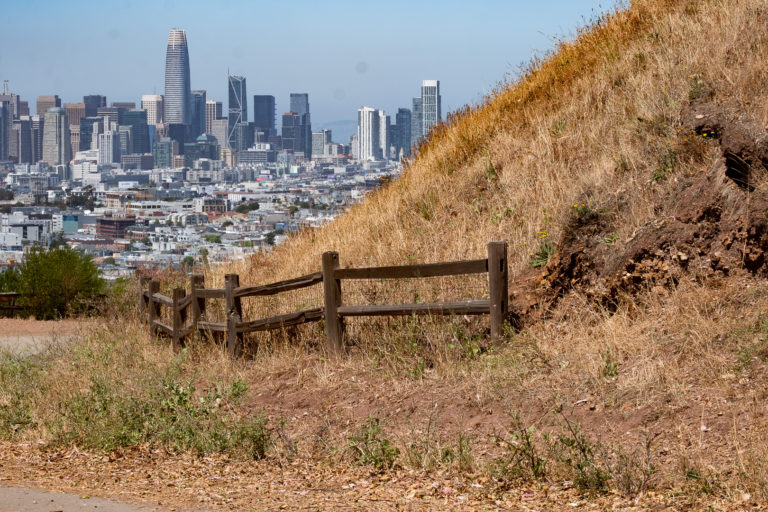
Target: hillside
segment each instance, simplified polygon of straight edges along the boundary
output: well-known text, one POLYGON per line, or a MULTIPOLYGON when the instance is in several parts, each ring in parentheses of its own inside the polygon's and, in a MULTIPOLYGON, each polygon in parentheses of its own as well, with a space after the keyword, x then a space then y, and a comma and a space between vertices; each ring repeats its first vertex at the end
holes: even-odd
MULTIPOLYGON (((510 326, 502 343, 490 344, 484 319, 361 319, 347 323, 348 354, 334 359, 322 351, 323 331, 315 325, 249 338, 250 359, 235 363, 201 339, 176 356, 165 342, 151 342, 133 306, 113 305, 123 320, 106 322, 93 335, 27 365, 6 361, 0 368, 0 431, 13 447, 0 452, 14 479, 60 488, 56 465, 82 476, 78 488, 117 493, 126 467, 142 467, 155 499, 195 501, 216 494, 205 506, 246 509, 251 504, 390 509, 560 508, 576 503, 596 509, 634 507, 732 510, 768 501, 768 450, 765 393, 768 383, 768 260, 768 144, 768 5, 762 0, 679 1, 641 0, 596 20, 477 105, 454 116, 424 141, 402 175, 323 229, 299 233, 273 252, 206 272, 206 285, 221 286, 225 273, 238 273, 243 284, 265 283, 318 271, 323 251, 338 250, 342 266, 367 266, 482 258, 489 240, 507 240, 510 252, 510 326), (219 484, 215 490, 197 491, 212 478, 219 484), (96 476, 85 477, 77 465, 86 464, 96 476)), ((481 277, 360 283, 343 291, 350 303, 447 300, 482 296, 488 292, 481 277)), ((267 299, 248 299, 247 314, 287 312, 322 302, 316 289, 267 299)))

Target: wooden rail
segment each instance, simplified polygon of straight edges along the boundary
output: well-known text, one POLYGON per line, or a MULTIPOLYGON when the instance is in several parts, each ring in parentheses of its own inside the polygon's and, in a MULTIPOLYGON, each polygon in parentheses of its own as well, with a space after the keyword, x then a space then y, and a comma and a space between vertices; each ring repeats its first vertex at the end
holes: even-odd
POLYGON ((326 342, 328 350, 335 352, 343 350, 344 318, 362 316, 431 315, 490 315, 492 341, 500 340, 508 306, 507 242, 490 242, 487 259, 426 264, 359 268, 340 268, 339 255, 335 251, 322 254, 321 272, 265 285, 240 286, 238 274, 226 274, 224 289, 205 288, 203 275, 190 275, 190 294, 182 288, 174 289, 171 297, 160 294, 160 282, 141 277, 140 306, 148 319, 151 333, 168 335, 173 341, 173 347, 178 350, 183 344, 186 337, 196 331, 224 334, 228 350, 232 357, 239 357, 243 351, 243 334, 250 332, 270 330, 325 320, 326 342), (395 279, 466 275, 488 273, 489 299, 447 302, 392 305, 343 305, 341 281, 345 279, 395 279), (248 321, 243 320, 242 298, 272 295, 313 286, 322 284, 324 307, 248 321), (226 319, 216 322, 204 320, 207 299, 225 299, 226 319), (162 321, 161 307, 171 307, 171 324, 162 321))

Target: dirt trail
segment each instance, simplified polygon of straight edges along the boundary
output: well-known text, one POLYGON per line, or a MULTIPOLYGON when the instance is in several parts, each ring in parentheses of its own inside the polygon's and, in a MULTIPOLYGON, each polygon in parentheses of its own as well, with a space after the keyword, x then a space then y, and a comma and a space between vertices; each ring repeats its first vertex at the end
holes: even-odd
POLYGON ((15 355, 29 355, 42 351, 50 342, 62 341, 74 335, 81 329, 85 322, 80 320, 40 321, 32 319, 0 318, 0 351, 7 351, 15 355))

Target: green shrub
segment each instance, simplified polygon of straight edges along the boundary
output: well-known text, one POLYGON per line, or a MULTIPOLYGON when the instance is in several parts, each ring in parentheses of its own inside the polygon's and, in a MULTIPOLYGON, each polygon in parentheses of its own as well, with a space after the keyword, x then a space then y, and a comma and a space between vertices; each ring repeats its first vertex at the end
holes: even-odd
POLYGON ((396 460, 400 453, 399 449, 393 446, 390 441, 381 437, 381 428, 379 419, 374 417, 370 417, 365 427, 359 435, 350 438, 350 447, 356 456, 357 460, 359 464, 372 466, 378 471, 383 471, 394 467, 396 460))
POLYGON ((98 269, 88 255, 67 246, 62 246, 49 250, 38 247, 33 248, 25 257, 19 272, 18 291, 21 295, 20 304, 39 320, 46 320, 59 318, 71 313, 81 312, 88 308, 102 291, 104 284, 98 273, 98 269))

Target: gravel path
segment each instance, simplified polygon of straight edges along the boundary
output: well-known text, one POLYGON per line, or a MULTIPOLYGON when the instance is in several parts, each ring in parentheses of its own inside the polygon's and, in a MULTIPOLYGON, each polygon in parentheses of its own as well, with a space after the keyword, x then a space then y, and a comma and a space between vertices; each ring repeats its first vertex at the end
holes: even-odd
POLYGON ((0 318, 0 352, 8 352, 17 356, 26 356, 41 352, 52 342, 63 341, 74 335, 83 326, 84 322, 79 320, 41 321, 13 318, 0 318))

